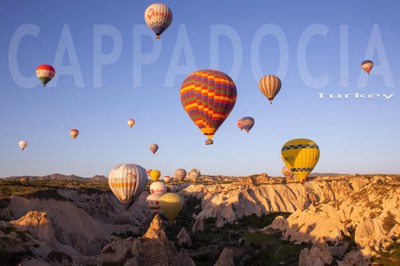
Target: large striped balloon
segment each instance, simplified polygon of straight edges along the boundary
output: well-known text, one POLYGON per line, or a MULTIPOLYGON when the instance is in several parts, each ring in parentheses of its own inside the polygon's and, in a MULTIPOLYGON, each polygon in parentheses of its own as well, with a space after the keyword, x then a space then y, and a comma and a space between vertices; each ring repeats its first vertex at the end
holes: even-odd
POLYGON ((269 99, 271 105, 273 100, 279 92, 281 88, 281 81, 278 76, 272 75, 267 75, 263 77, 262 77, 259 82, 259 87, 260 91, 264 94, 265 97, 269 99))
POLYGON ((146 170, 142 167, 138 165, 134 164, 120 164, 112 169, 109 174, 108 178, 109 182, 109 186, 114 194, 119 200, 122 203, 128 208, 136 197, 140 195, 144 189, 147 183, 147 177, 146 170))
POLYGON ((184 201, 181 195, 177 193, 167 193, 163 195, 162 195, 160 199, 159 200, 160 206, 162 211, 168 219, 172 222, 181 210, 183 206, 184 202, 184 201))
POLYGON ((180 92, 180 96, 181 102, 186 112, 202 133, 209 137, 205 144, 212 144, 212 138, 216 132, 231 112, 236 102, 237 92, 235 84, 229 76, 222 72, 215 70, 200 70, 189 75, 183 82, 180 92))
POLYGON ((296 139, 286 142, 282 148, 281 155, 282 153, 282 158, 286 166, 290 168, 291 171, 301 182, 306 179, 313 169, 317 163, 319 159, 320 155, 320 151, 318 145, 314 141, 307 139, 296 139))
POLYGON ((146 24, 153 30, 156 35, 156 38, 159 39, 161 34, 169 27, 172 22, 173 16, 171 9, 166 5, 160 3, 156 3, 151 5, 145 10, 144 16, 146 24))
POLYGON ((37 77, 40 79, 43 84, 44 87, 55 75, 55 69, 50 65, 44 64, 37 66, 36 73, 37 77))
POLYGON ((255 122, 254 118, 250 117, 244 117, 240 119, 242 127, 247 133, 251 130, 251 128, 254 126, 255 122))

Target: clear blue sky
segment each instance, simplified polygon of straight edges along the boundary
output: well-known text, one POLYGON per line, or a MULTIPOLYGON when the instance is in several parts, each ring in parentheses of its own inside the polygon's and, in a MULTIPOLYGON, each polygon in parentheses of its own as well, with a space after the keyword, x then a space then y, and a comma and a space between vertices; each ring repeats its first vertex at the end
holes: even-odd
POLYGON ((176 168, 199 168, 204 174, 243 175, 265 172, 271 175, 278 175, 283 165, 280 152, 283 143, 294 138, 308 138, 316 141, 321 150, 320 160, 314 172, 365 173, 400 173, 400 166, 397 152, 400 148, 398 137, 400 131, 399 114, 400 105, 399 76, 400 63, 398 17, 400 2, 396 0, 381 2, 369 0, 341 1, 253 1, 249 4, 242 1, 165 1, 174 14, 174 21, 158 41, 144 23, 143 14, 150 1, 42 1, 1 1, 0 6, 0 121, 1 125, 0 152, 0 177, 15 175, 43 175, 57 172, 88 177, 98 174, 106 174, 119 163, 136 163, 146 168, 159 169, 163 175, 174 175, 176 168), (226 72, 234 79, 239 94, 234 109, 214 137, 214 145, 204 146, 205 138, 183 110, 178 93, 183 80, 190 72, 211 67, 226 72), (282 81, 282 89, 271 106, 258 89, 260 74, 278 74, 282 81), (350 93, 395 95, 390 99, 330 99, 324 94, 322 99, 315 93, 350 93), (45 63, 54 65, 58 74, 44 89, 35 76, 36 66, 45 63), (242 116, 253 116, 256 122, 249 134, 240 131, 235 123, 242 116), (369 77, 361 68, 360 62, 371 58, 376 64, 369 77), (23 139, 29 141, 29 147, 22 153, 18 147, 18 141, 23 139), (68 135, 71 128, 80 129, 80 134, 75 141, 68 135), (159 144, 159 150, 154 156, 149 149, 151 143, 159 144), (127 126, 128 118, 135 118, 136 124, 132 129, 127 126))

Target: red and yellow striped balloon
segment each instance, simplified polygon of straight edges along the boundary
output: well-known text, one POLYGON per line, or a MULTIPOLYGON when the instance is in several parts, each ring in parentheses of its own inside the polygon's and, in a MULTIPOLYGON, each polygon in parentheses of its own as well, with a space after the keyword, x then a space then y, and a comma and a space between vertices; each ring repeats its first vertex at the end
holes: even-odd
POLYGON ((281 81, 278 76, 272 75, 267 75, 263 77, 262 77, 259 82, 259 88, 260 90, 263 94, 270 102, 271 105, 273 100, 279 92, 281 88, 281 81))
POLYGON ((218 129, 229 115, 235 105, 237 96, 237 92, 235 84, 229 76, 222 72, 215 70, 200 70, 189 75, 183 82, 180 92, 180 97, 182 105, 186 112, 202 133, 208 137, 206 144, 213 144, 212 138, 218 129))
POLYGON ((55 69, 50 65, 44 64, 37 66, 36 73, 37 77, 40 79, 44 86, 53 78, 55 74, 55 69))

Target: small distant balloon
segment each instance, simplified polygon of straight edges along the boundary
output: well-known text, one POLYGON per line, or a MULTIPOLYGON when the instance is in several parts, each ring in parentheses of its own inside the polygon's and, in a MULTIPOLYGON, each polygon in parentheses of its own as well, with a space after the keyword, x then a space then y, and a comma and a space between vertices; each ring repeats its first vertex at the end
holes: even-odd
POLYGON ((178 169, 175 172, 175 178, 180 182, 182 182, 185 178, 187 174, 186 170, 184 169, 180 169, 182 168, 178 169))
POLYGON ((242 127, 248 134, 249 132, 252 128, 254 126, 255 122, 254 118, 250 117, 244 117, 240 119, 242 127))
POLYGON ((36 72, 37 77, 40 79, 43 85, 43 87, 51 80, 52 80, 55 75, 55 69, 50 65, 46 64, 42 64, 37 67, 36 72))
POLYGON ((156 153, 159 147, 157 144, 151 144, 150 147, 151 152, 154 154, 156 153))
POLYGON ((259 82, 259 88, 262 93, 270 102, 271 105, 273 100, 279 92, 281 88, 281 81, 278 76, 272 75, 267 75, 263 77, 262 77, 259 82))
POLYGON ((236 124, 237 124, 238 128, 242 131, 243 130, 243 126, 241 122, 241 119, 239 119, 236 124))
POLYGON ((163 178, 165 183, 167 184, 171 182, 172 180, 173 179, 169 176, 164 176, 164 178, 163 178))
POLYGON ((127 121, 129 127, 132 128, 134 126, 135 122, 135 120, 133 119, 129 119, 128 122, 127 121))
POLYGON ((28 145, 28 142, 24 140, 19 141, 19 145, 18 143, 20 149, 23 151, 28 145))
POLYGON ((285 166, 282 168, 282 173, 284 177, 288 177, 292 178, 294 176, 292 172, 289 167, 285 166))
POLYGON ((160 194, 160 195, 164 194, 167 190, 166 184, 164 182, 156 181, 158 182, 153 182, 150 186, 150 193, 153 194, 160 194))
POLYGON ((148 6, 146 10, 145 9, 144 18, 146 23, 153 31, 156 35, 156 39, 160 39, 162 33, 171 25, 173 18, 173 14, 171 10, 167 5, 160 3, 156 3, 149 6, 148 6))
POLYGON ((154 182, 156 182, 159 178, 161 176, 161 172, 158 170, 154 170, 154 169, 150 171, 149 175, 150 177, 153 181, 154 182))
POLYGON ((77 139, 75 138, 79 135, 79 131, 76 129, 72 129, 71 131, 70 129, 70 134, 73 139, 77 139))
POLYGON ((192 178, 194 183, 198 183, 197 182, 201 175, 200 170, 196 169, 191 169, 190 173, 189 171, 189 176, 192 178))
POLYGON ((159 212, 160 210, 160 199, 162 195, 158 194, 151 194, 146 198, 146 202, 148 207, 153 214, 155 214, 159 212))
POLYGON ((362 69, 369 75, 374 65, 373 61, 369 60, 364 60, 361 64, 362 69))

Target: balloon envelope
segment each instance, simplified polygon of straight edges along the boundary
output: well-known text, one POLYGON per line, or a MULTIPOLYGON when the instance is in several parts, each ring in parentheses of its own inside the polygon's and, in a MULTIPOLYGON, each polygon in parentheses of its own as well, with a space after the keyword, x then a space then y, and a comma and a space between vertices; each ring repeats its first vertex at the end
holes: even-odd
POLYGON ((250 117, 244 117, 240 119, 242 127, 247 133, 252 129, 253 125, 254 127, 255 122, 254 118, 250 117))
POLYGON ((135 124, 135 120, 133 119, 129 119, 127 123, 130 128, 132 128, 134 125, 135 124))
POLYGON ((76 129, 72 129, 70 132, 71 137, 74 139, 77 139, 75 138, 79 135, 79 131, 76 129))
POLYGON ((161 209, 167 218, 171 221, 173 221, 181 210, 183 206, 184 202, 184 201, 181 195, 177 193, 167 193, 163 195, 162 195, 160 199, 160 205, 161 209))
POLYGON ((173 179, 169 176, 164 176, 164 178, 163 178, 165 183, 167 184, 171 182, 172 180, 173 179))
POLYGON ((181 169, 177 169, 175 173, 175 178, 180 182, 182 182, 183 181, 187 174, 186 170, 179 168, 181 169))
POLYGON ((241 122, 241 119, 239 119, 236 124, 237 124, 238 128, 241 130, 243 130, 243 126, 241 122))
POLYGON ((272 75, 267 75, 263 77, 262 77, 259 82, 259 88, 260 90, 266 98, 268 98, 271 104, 273 100, 279 92, 281 88, 281 81, 278 76, 272 75))
POLYGON ((18 144, 19 146, 22 151, 28 146, 28 142, 24 140, 21 140, 21 142, 20 140, 18 144))
POLYGON ((208 137, 206 144, 213 144, 212 139, 218 129, 229 115, 235 105, 237 96, 237 92, 235 84, 231 78, 223 72, 215 70, 200 70, 193 73, 186 77, 182 84, 180 92, 180 97, 182 105, 186 112, 202 133, 208 137))
POLYGON ((283 161, 287 167, 289 167, 292 172, 301 182, 306 179, 313 169, 319 160, 320 152, 318 145, 314 141, 307 139, 293 139, 284 144, 281 152, 283 161))
POLYGON ((156 153, 159 147, 157 144, 151 144, 150 147, 151 152, 154 154, 156 153))
POLYGON ((197 183, 198 180, 201 175, 200 170, 196 169, 192 169, 189 173, 189 175, 192 179, 194 183, 197 183))
POLYGON ((160 194, 160 195, 164 194, 167 190, 166 184, 164 182, 156 181, 158 182, 153 182, 150 186, 150 193, 153 194, 160 194))
POLYGON ((288 177, 292 178, 294 176, 292 172, 289 167, 285 166, 282 168, 282 173, 284 177, 288 177))
POLYGON ((373 61, 369 60, 364 60, 361 64, 362 69, 367 73, 369 74, 372 69, 374 65, 373 61))
POLYGON ((146 199, 146 201, 147 205, 152 213, 158 213, 160 209, 160 203, 159 201, 162 195, 158 194, 150 194, 146 199))
POLYGON ((161 176, 161 172, 158 170, 151 170, 149 175, 153 181, 154 182, 156 182, 159 178, 161 176))
POLYGON ((147 183, 147 177, 146 170, 142 167, 138 165, 134 164, 120 164, 112 169, 109 174, 108 178, 110 187, 115 196, 118 198, 121 203, 125 204, 126 208, 130 206, 134 200, 135 196, 138 196, 144 189, 147 183))
POLYGON ((37 66, 36 73, 37 77, 40 79, 44 87, 55 75, 55 69, 50 65, 44 64, 37 66))
POLYGON ((156 38, 159 39, 162 33, 169 27, 172 22, 173 18, 173 14, 171 10, 167 5, 160 3, 156 3, 147 7, 144 14, 144 18, 146 23, 153 31, 156 35, 156 38))

